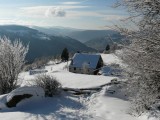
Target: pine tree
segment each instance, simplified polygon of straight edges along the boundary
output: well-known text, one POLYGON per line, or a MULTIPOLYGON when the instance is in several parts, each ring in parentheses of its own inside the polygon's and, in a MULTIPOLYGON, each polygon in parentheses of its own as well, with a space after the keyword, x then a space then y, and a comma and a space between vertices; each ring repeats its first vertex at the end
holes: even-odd
POLYGON ((64 61, 68 61, 69 59, 69 53, 67 48, 64 48, 61 55, 61 60, 64 61))
POLYGON ((108 51, 110 50, 110 45, 108 43, 105 50, 108 51))

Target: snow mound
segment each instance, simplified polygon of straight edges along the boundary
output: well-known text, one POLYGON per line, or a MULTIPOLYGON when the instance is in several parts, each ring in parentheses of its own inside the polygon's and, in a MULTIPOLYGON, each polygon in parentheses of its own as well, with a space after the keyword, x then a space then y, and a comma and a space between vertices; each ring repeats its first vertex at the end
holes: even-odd
POLYGON ((114 54, 101 54, 101 56, 105 65, 114 64, 112 63, 117 64, 121 64, 123 62, 114 54))
POLYGON ((43 88, 35 86, 23 86, 25 87, 21 87, 14 90, 7 95, 7 102, 9 102, 14 96, 19 95, 30 94, 34 96, 32 97, 44 97, 45 96, 45 92, 44 92, 43 88))

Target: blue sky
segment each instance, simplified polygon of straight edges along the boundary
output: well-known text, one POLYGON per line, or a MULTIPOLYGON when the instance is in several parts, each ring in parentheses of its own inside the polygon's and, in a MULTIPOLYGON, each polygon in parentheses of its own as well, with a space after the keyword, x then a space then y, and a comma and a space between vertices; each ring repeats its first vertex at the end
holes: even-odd
POLYGON ((106 25, 107 26, 111 26, 118 23, 121 19, 123 19, 128 16, 124 9, 118 8, 113 8, 112 6, 115 2, 115 0, 0 0, 0 24, 15 24, 26 25, 33 26, 31 25, 47 27, 57 26, 68 27, 84 29, 107 29, 106 25))

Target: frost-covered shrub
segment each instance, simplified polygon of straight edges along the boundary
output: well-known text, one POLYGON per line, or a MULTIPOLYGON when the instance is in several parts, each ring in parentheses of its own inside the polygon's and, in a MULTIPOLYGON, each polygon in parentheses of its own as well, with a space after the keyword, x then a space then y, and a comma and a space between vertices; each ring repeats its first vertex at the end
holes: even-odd
POLYGON ((50 97, 51 97, 56 94, 58 94, 61 90, 61 85, 56 79, 56 78, 49 75, 44 74, 42 75, 37 76, 36 81, 35 81, 37 86, 39 86, 43 88, 45 92, 45 96, 50 97))
POLYGON ((16 88, 17 84, 18 74, 20 73, 25 62, 25 57, 28 51, 28 45, 26 48, 22 43, 22 42, 15 40, 13 43, 9 38, 5 37, 2 37, 4 38, 0 38, 0 94, 4 94, 8 93, 14 89, 16 88))

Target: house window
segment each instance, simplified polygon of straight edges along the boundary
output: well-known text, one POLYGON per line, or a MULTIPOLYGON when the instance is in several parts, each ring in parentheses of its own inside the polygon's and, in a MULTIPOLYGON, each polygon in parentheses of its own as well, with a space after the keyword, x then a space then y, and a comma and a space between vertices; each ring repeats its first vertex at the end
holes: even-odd
POLYGON ((74 72, 76 69, 76 67, 74 67, 74 72))

